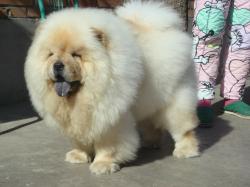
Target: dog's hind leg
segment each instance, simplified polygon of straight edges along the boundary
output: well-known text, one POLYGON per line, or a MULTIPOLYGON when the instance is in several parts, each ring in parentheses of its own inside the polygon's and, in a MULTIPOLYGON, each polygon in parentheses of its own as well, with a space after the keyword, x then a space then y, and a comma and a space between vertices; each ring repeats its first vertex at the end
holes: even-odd
POLYGON ((192 89, 186 88, 182 88, 179 92, 177 91, 174 98, 171 102, 165 109, 161 111, 160 118, 161 121, 167 130, 168 130, 175 142, 175 147, 173 155, 178 158, 183 158, 194 157, 199 155, 199 148, 198 141, 195 135, 194 128, 197 126, 198 122, 196 114, 196 99, 194 95, 197 94, 192 89))

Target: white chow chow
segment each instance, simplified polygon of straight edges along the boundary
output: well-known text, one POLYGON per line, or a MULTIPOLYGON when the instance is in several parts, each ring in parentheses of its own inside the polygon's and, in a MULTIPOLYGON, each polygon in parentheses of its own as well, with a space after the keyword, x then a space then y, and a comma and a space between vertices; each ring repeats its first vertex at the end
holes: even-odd
POLYGON ((32 103, 37 111, 47 124, 60 127, 65 135, 69 136, 76 148, 66 154, 66 161, 73 163, 80 163, 91 162, 90 171, 97 174, 116 172, 120 164, 134 159, 139 146, 139 137, 136 125, 141 129, 144 145, 150 146, 159 144, 162 132, 168 130, 175 141, 175 148, 173 155, 179 158, 198 156, 198 143, 194 134, 193 129, 197 126, 196 111, 196 82, 194 68, 191 58, 191 51, 192 47, 191 40, 181 29, 181 20, 173 10, 159 3, 132 1, 116 9, 114 13, 110 11, 97 9, 68 9, 51 14, 37 29, 34 40, 29 50, 25 65, 25 76, 32 103))

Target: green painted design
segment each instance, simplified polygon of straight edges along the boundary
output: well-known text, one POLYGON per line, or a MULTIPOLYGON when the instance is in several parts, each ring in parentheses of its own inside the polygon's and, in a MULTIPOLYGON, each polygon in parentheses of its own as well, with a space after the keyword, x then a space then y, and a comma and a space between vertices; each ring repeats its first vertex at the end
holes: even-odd
POLYGON ((247 104, 242 101, 238 101, 234 102, 224 107, 224 111, 227 112, 231 112, 229 113, 234 114, 242 117, 246 117, 250 118, 250 105, 247 104))
POLYGON ((220 47, 219 46, 218 44, 208 44, 208 48, 212 48, 216 49, 220 47))
POLYGON ((224 28, 225 22, 223 11, 217 8, 213 8, 209 7, 210 8, 205 8, 200 10, 196 18, 196 23, 199 29, 206 34, 208 34, 209 31, 212 30, 214 31, 214 35, 217 35, 222 32, 224 28))
POLYGON ((250 10, 246 9, 238 9, 234 8, 232 11, 232 25, 245 25, 249 23, 250 23, 250 10))

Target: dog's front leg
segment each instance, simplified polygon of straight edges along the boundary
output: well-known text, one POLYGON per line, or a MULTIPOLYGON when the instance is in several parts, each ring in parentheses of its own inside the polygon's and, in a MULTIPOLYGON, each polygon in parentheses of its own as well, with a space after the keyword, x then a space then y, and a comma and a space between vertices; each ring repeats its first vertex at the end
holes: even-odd
POLYGON ((129 113, 123 116, 117 125, 115 125, 108 130, 108 132, 101 136, 99 140, 95 142, 94 147, 95 153, 95 157, 93 162, 90 166, 91 172, 97 174, 106 174, 113 173, 119 170, 120 168, 119 164, 132 160, 136 157, 136 153, 139 146, 139 137, 137 132, 135 128, 135 124, 133 116, 129 113))

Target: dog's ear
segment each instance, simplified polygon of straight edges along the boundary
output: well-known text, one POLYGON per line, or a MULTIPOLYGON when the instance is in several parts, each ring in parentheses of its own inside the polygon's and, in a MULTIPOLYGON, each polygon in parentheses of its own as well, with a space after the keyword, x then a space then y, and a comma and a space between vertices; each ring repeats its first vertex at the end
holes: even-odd
POLYGON ((91 28, 93 33, 94 33, 95 36, 98 41, 106 48, 108 47, 108 38, 106 34, 101 30, 96 28, 91 28))

